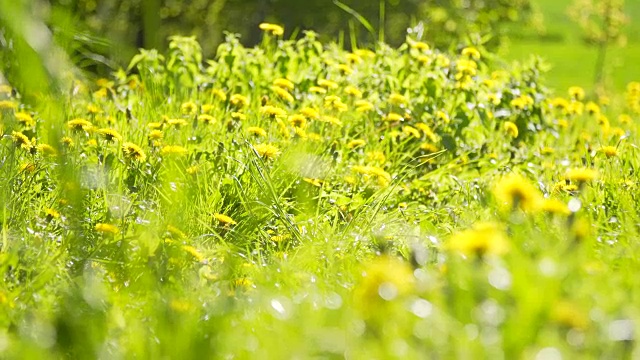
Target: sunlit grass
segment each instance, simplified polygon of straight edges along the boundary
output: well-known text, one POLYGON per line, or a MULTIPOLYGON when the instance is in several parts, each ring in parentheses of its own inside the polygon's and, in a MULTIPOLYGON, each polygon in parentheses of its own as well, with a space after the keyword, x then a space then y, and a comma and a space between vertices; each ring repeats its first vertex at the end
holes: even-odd
POLYGON ((559 89, 550 97, 537 61, 499 68, 485 49, 468 47, 446 54, 410 39, 397 50, 384 45, 348 52, 332 44, 321 44, 310 31, 297 40, 282 40, 277 27, 268 26, 261 46, 246 48, 230 35, 215 59, 205 60, 194 38, 173 37, 167 54, 142 50, 129 67, 94 83, 75 81, 72 90, 55 99, 64 117, 52 119, 45 102, 31 105, 7 86, 1 88, 0 200, 3 205, 0 299, 0 352, 7 358, 103 357, 244 358, 577 358, 633 358, 639 352, 634 338, 640 315, 633 301, 638 295, 638 172, 637 123, 640 112, 640 83, 631 83, 621 92, 595 98, 582 88, 559 89))

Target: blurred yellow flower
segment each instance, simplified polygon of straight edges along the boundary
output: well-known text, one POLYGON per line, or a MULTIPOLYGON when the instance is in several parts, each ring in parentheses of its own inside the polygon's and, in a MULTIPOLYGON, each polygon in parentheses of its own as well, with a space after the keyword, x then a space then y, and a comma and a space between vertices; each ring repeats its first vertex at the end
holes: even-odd
POLYGON ((506 235, 501 225, 496 223, 488 222, 481 222, 475 224, 472 228, 457 233, 450 237, 446 247, 451 250, 459 252, 469 256, 502 255, 508 252, 510 246, 506 235))
POLYGON ((568 180, 573 181, 578 183, 582 183, 594 180, 598 178, 599 174, 597 170, 586 168, 574 168, 568 170, 565 174, 565 178, 568 180))
POLYGON ((217 213, 216 213, 212 216, 221 223, 225 225, 236 225, 237 223, 235 220, 228 216, 223 214, 217 213))
POLYGON ((258 145, 253 145, 253 147, 256 152, 259 156, 264 158, 271 159, 275 158, 280 152, 280 151, 276 146, 269 144, 256 144, 258 145))
POLYGON ((613 146, 604 146, 599 149, 599 152, 604 154, 607 158, 615 157, 618 156, 618 152, 617 147, 613 146))
POLYGON ((109 128, 102 128, 97 131, 100 135, 104 137, 106 141, 112 141, 116 140, 118 141, 122 141, 122 137, 116 130, 109 128))
POLYGON ((534 210, 538 207, 541 196, 538 189, 531 184, 527 179, 516 173, 512 173, 501 178, 494 186, 493 192, 496 199, 500 205, 504 205, 512 210, 519 208, 525 211, 530 211, 534 210))
POLYGON ((259 23, 259 28, 265 32, 275 36, 282 36, 284 33, 284 28, 281 26, 275 24, 267 23, 261 23, 260 25, 259 23))
POLYGON ((585 95, 585 92, 583 88, 576 86, 574 86, 569 88, 568 92, 570 97, 574 100, 580 101, 584 99, 585 95))
POLYGON ((160 150, 160 154, 163 156, 178 155, 185 155, 189 152, 188 151, 185 147, 177 145, 166 145, 160 150))
POLYGON ((510 121, 505 121, 503 125, 504 130, 507 135, 513 138, 517 138, 519 134, 518 128, 515 123, 514 123, 510 121))
POLYGON ((99 223, 95 225, 95 231, 104 234, 111 235, 115 235, 119 233, 119 230, 117 226, 111 224, 105 223, 99 223))
POLYGON ((129 159, 134 160, 141 162, 145 160, 146 159, 146 155, 145 153, 140 146, 130 142, 125 142, 122 146, 123 152, 125 156, 129 159))

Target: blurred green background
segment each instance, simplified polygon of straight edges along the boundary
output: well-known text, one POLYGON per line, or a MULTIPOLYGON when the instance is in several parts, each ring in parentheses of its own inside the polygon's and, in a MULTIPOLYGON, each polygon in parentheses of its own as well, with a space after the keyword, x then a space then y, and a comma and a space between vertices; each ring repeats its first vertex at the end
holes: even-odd
MULTIPOLYGON (((462 45, 483 43, 485 47, 496 49, 508 60, 525 60, 532 54, 537 54, 548 60, 551 67, 547 79, 550 86, 561 90, 573 85, 589 87, 594 84, 597 47, 583 41, 583 30, 567 16, 567 9, 574 0, 382 0, 378 1, 346 0, 342 2, 335 0, 119 0, 0 0, 0 46, 6 49, 11 47, 12 32, 7 29, 18 8, 23 7, 23 13, 46 24, 51 29, 56 40, 71 56, 71 61, 78 67, 100 76, 126 64, 140 47, 164 50, 169 35, 195 35, 202 45, 204 54, 209 57, 215 56, 216 48, 225 39, 225 31, 240 34, 244 45, 256 44, 262 36, 258 26, 263 20, 285 26, 284 38, 297 37, 301 31, 310 29, 319 33, 324 40, 335 40, 347 47, 366 46, 382 40, 396 47, 404 41, 409 29, 411 36, 442 49, 455 49, 462 45)), ((622 28, 627 40, 624 47, 610 46, 607 54, 605 84, 607 88, 619 90, 628 82, 640 78, 640 67, 634 66, 640 58, 640 25, 634 21, 640 14, 640 1, 627 1, 624 8, 630 21, 622 28)), ((597 2, 622 0, 593 0, 597 2)))

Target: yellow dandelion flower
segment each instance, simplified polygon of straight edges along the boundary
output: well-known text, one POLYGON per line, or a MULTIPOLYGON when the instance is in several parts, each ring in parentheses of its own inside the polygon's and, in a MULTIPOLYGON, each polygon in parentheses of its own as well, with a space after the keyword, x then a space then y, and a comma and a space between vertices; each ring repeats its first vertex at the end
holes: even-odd
POLYGON ((474 47, 466 47, 461 51, 462 56, 464 56, 474 60, 479 60, 481 57, 481 55, 479 51, 474 47))
POLYGON ((388 100, 392 105, 396 105, 400 106, 403 105, 407 105, 409 102, 408 98, 405 96, 397 93, 393 93, 389 96, 388 100))
POLYGON ((211 93, 215 99, 216 99, 223 102, 227 100, 227 96, 224 90, 215 88, 211 90, 211 93))
POLYGON ((28 113, 24 112, 16 112, 15 115, 16 120, 24 126, 27 127, 31 127, 35 125, 35 121, 32 116, 28 113))
POLYGON ((430 47, 427 43, 419 41, 410 41, 409 44, 411 48, 424 52, 428 51, 430 48, 430 47))
POLYGON ((295 99, 292 94, 291 94, 284 88, 277 86, 272 86, 271 89, 275 92, 278 97, 285 101, 289 103, 294 103, 295 99))
POLYGON ((355 139, 350 141, 346 144, 347 148, 352 149, 360 147, 365 146, 366 142, 365 140, 359 139, 355 139))
POLYGON ((210 114, 216 107, 215 105, 209 104, 203 104, 201 107, 201 113, 204 114, 210 114))
POLYGON ((391 256, 383 255, 367 263, 362 270, 362 278, 356 286, 353 296, 355 302, 361 305, 357 308, 362 311, 362 315, 366 318, 380 315, 380 309, 386 302, 401 299, 411 294, 415 287, 415 278, 412 270, 407 262, 391 256))
POLYGON ((545 199, 539 203, 539 210, 551 214, 566 215, 570 215, 571 212, 568 207, 565 203, 559 200, 555 199, 545 199))
POLYGON ((293 91, 295 86, 293 82, 285 78, 278 78, 273 81, 273 85, 291 91, 293 91))
POLYGON ((188 125, 188 122, 184 119, 181 118, 177 119, 169 119, 165 122, 170 126, 172 126, 176 128, 180 128, 188 125))
POLYGON ((94 115, 102 113, 102 111, 97 105, 93 104, 88 104, 86 107, 88 113, 94 115))
POLYGON ((325 116, 321 118, 320 121, 331 124, 332 125, 340 127, 344 125, 343 124, 337 117, 329 116, 325 116))
POLYGON ((552 107, 560 110, 565 111, 569 108, 570 104, 567 100, 561 97, 557 97, 552 99, 550 103, 552 107))
POLYGON ((235 220, 228 216, 220 213, 216 213, 213 215, 214 219, 215 219, 224 225, 236 225, 237 223, 235 220))
POLYGON ((380 167, 374 166, 363 166, 357 165, 352 167, 352 170, 357 173, 367 176, 374 176, 378 181, 378 185, 385 186, 389 184, 391 180, 391 175, 380 167))
POLYGON ((13 131, 11 136, 15 144, 21 148, 25 150, 31 150, 33 146, 33 144, 31 140, 25 135, 21 132, 13 131))
POLYGON ((307 123, 307 121, 304 115, 300 114, 294 114, 288 118, 289 123, 298 128, 305 128, 307 123))
POLYGON ((394 122, 398 121, 402 121, 405 119, 400 114, 393 112, 391 112, 385 116, 384 119, 386 121, 394 122))
POLYGON ((181 105, 181 110, 182 114, 188 115, 192 115, 196 113, 198 108, 197 104, 193 101, 189 101, 184 103, 181 105))
POLYGON ((501 225, 489 222, 476 223, 472 228, 454 234, 449 240, 447 244, 448 249, 462 253, 466 255, 473 256, 495 255, 499 256, 508 252, 510 246, 506 235, 501 225))
POLYGON ((568 170, 565 174, 565 179, 575 182, 579 183, 583 183, 595 180, 600 176, 598 171, 594 169, 584 168, 574 168, 568 170))
POLYGON ((206 259, 205 258, 198 250, 198 249, 192 246, 188 245, 183 245, 182 248, 186 253, 190 255, 198 262, 202 262, 206 259))
POLYGON ((363 61, 362 57, 355 53, 347 53, 345 57, 346 57, 347 62, 351 64, 359 64, 363 62, 363 61))
POLYGON ((164 133, 160 130, 152 130, 148 135, 148 139, 151 140, 159 140, 163 138, 164 137, 164 133))
POLYGON ((67 127, 72 130, 75 131, 87 131, 87 132, 91 131, 93 127, 92 123, 85 119, 79 118, 75 119, 74 119, 67 122, 67 127))
POLYGON ((329 95, 324 98, 324 106, 329 109, 333 109, 338 111, 341 112, 348 110, 348 106, 344 103, 342 101, 340 97, 335 95, 329 95))
POLYGON ((151 122, 146 125, 152 130, 161 129, 164 127, 164 122, 151 122))
POLYGON ((160 155, 165 156, 169 156, 174 155, 183 156, 187 154, 188 154, 188 150, 185 147, 177 145, 165 145, 160 151, 160 155))
POLYGON ((618 119, 619 123, 624 125, 631 124, 633 120, 632 119, 628 114, 620 114, 618 117, 618 119))
POLYGON ((260 113, 269 117, 273 118, 277 118, 284 117, 287 115, 286 111, 278 107, 269 105, 267 105, 260 108, 260 113))
POLYGON ((186 169, 187 174, 192 175, 193 175, 197 174, 200 170, 200 166, 198 165, 194 165, 187 168, 186 169))
POLYGON ((145 153, 140 146, 130 142, 125 142, 122 146, 123 152, 124 154, 128 159, 137 161, 142 162, 146 159, 146 155, 145 153))
POLYGON ((206 114, 202 114, 198 116, 198 120, 208 125, 213 123, 216 121, 214 117, 210 115, 206 114))
POLYGON ((99 223, 94 226, 95 231, 106 235, 114 235, 118 234, 120 230, 117 226, 111 224, 103 223, 99 223))
POLYGON ((577 115, 579 116, 583 114, 584 110, 584 105, 583 103, 578 101, 573 101, 575 102, 571 102, 567 110, 567 113, 571 115, 577 115))
POLYGON ((57 219, 60 218, 60 213, 54 209, 50 208, 45 208, 44 211, 46 217, 49 221, 53 219, 57 219))
POLYGON ((599 115, 600 113, 600 109, 599 105, 591 101, 585 104, 585 111, 590 115, 599 115))
POLYGON ((421 134, 419 130, 411 126, 403 126, 402 129, 403 134, 416 138, 421 138, 421 134))
POLYGON ((310 178, 304 177, 303 180, 304 181, 314 186, 318 187, 322 187, 324 180, 314 178, 310 178))
POLYGON ((30 162, 25 162, 20 165, 19 170, 21 172, 30 173, 36 170, 36 166, 34 163, 30 162))
POLYGON ((67 147, 72 148, 75 144, 72 138, 66 136, 61 139, 61 143, 67 147))
POLYGON ((505 121, 503 125, 504 130, 507 135, 513 138, 517 138, 519 134, 518 128, 516 124, 510 121, 505 121))
POLYGON ((300 110, 300 113, 309 119, 319 119, 320 117, 320 113, 316 109, 309 107, 305 107, 300 110))
POLYGON ((587 312, 580 310, 580 307, 573 303, 566 301, 560 301, 554 305, 551 311, 551 317, 552 321, 562 326, 575 329, 584 330, 589 326, 589 317, 587 312))
POLYGON ((561 128, 565 129, 568 128, 569 124, 567 120, 565 119, 560 119, 558 120, 557 121, 557 125, 561 128))
POLYGON ((611 135, 618 138, 626 135, 626 131, 623 129, 619 127, 614 127, 610 129, 611 135))
POLYGON ((338 83, 335 82, 327 79, 318 79, 317 84, 321 87, 328 89, 336 89, 339 87, 338 83))
POLYGON ((385 154, 381 151, 371 151, 366 154, 366 157, 368 161, 373 163, 384 164, 386 160, 386 158, 385 154))
POLYGON ((279 148, 271 144, 256 144, 258 145, 253 145, 253 147, 256 152, 259 156, 264 158, 271 159, 275 158, 280 152, 279 148))
POLYGON ((583 88, 578 86, 574 86, 569 88, 568 92, 571 99, 579 101, 583 100, 585 96, 585 92, 583 88))
POLYGON ((450 122, 450 118, 448 114, 443 111, 436 111, 435 115, 435 119, 439 122, 446 124, 449 124, 450 122))
POLYGON ((438 149, 435 145, 428 143, 423 143, 420 145, 420 149, 425 151, 429 153, 434 153, 438 151, 438 149))
POLYGON ((501 102, 501 98, 498 94, 492 93, 491 93, 487 95, 487 99, 489 103, 495 106, 499 105, 501 102))
POLYGON ((247 131, 250 135, 261 137, 266 137, 267 135, 267 131, 260 127, 249 127, 248 126, 247 131))
POLYGON ((344 88, 344 93, 348 95, 352 96, 356 98, 360 98, 363 96, 363 92, 354 86, 350 85, 349 85, 344 88))
POLYGON ((13 110, 17 109, 18 105, 16 102, 9 100, 0 100, 0 110, 13 110))
POLYGON ((540 153, 543 155, 550 155, 555 153, 555 149, 550 147, 546 147, 546 146, 541 148, 540 153))
POLYGON ((230 98, 230 104, 239 109, 240 109, 248 105, 249 101, 248 98, 240 94, 233 94, 230 98))
POLYGON ((610 128, 610 123, 607 117, 606 116, 601 114, 602 115, 599 115, 597 119, 598 123, 605 132, 607 132, 610 128))
POLYGON ((315 86, 311 86, 309 89, 309 90, 311 93, 320 94, 325 94, 327 93, 327 89, 323 88, 324 87, 315 86))
POLYGON ((525 211, 529 211, 536 210, 541 196, 538 189, 534 186, 526 178, 514 173, 512 173, 503 177, 495 184, 493 192, 499 204, 504 205, 512 210, 519 208, 525 211))
POLYGON ((243 113, 239 112, 232 112, 231 115, 232 119, 233 119, 237 121, 243 121, 247 119, 247 115, 243 113))
POLYGON ((618 152, 616 147, 614 146, 604 146, 599 149, 599 152, 604 154, 607 158, 615 157, 618 156, 618 152))
POLYGON ((100 135, 104 137, 106 141, 112 141, 116 140, 118 141, 122 141, 122 137, 116 130, 108 128, 102 128, 97 131, 100 135))
POLYGON ((371 111, 375 109, 374 105, 370 102, 366 100, 359 100, 354 103, 356 107, 356 111, 359 112, 366 112, 371 111))
POLYGON ((438 141, 438 138, 431 128, 431 127, 424 123, 419 123, 415 125, 415 127, 422 131, 427 138, 432 142, 434 142, 434 143, 438 141))
POLYGON ((259 28, 265 32, 274 36, 282 36, 284 33, 284 28, 281 26, 275 24, 269 23, 261 23, 260 25, 259 23, 259 28))
POLYGON ((352 74, 353 73, 353 69, 348 65, 346 64, 338 64, 337 67, 338 70, 342 73, 346 75, 352 74))
POLYGON ((51 146, 52 145, 42 143, 44 144, 38 144, 36 147, 37 151, 42 154, 45 155, 49 155, 53 156, 57 155, 57 153, 56 149, 51 146))

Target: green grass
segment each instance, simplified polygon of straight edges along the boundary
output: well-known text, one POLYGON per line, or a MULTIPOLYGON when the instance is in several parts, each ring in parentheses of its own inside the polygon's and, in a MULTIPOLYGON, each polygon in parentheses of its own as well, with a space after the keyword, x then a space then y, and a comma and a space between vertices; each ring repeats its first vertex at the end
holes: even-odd
POLYGON ((130 67, 96 83, 76 79, 59 87, 67 90, 53 97, 15 92, 5 86, 1 92, 0 183, 1 224, 0 283, 0 358, 247 358, 270 359, 306 358, 407 359, 434 358, 636 358, 640 350, 633 330, 640 325, 638 262, 638 119, 640 115, 640 85, 631 92, 612 94, 609 107, 580 99, 550 97, 536 62, 497 68, 486 50, 442 53, 417 44, 348 53, 334 44, 322 44, 309 32, 301 39, 284 41, 267 33, 259 47, 246 48, 230 35, 214 59, 204 61, 194 38, 173 37, 167 55, 143 50, 130 67))
MULTIPOLYGON (((561 92, 574 85, 586 87, 592 87, 594 83, 594 73, 597 54, 597 49, 584 43, 581 38, 580 28, 570 20, 566 10, 571 1, 561 1, 537 0, 536 2, 545 19, 546 34, 542 36, 532 35, 530 30, 522 28, 513 28, 514 38, 510 41, 503 54, 507 59, 514 60, 526 59, 532 54, 540 55, 552 66, 546 78, 549 85, 561 92), (517 34, 528 34, 521 38, 517 34)), ((624 89, 628 82, 640 78, 640 69, 635 65, 640 58, 640 25, 636 19, 640 19, 640 3, 632 1, 626 1, 626 12, 630 19, 629 23, 625 28, 625 33, 628 38, 628 44, 622 48, 613 46, 608 55, 607 75, 606 82, 607 87, 613 90, 620 91, 624 89)))

